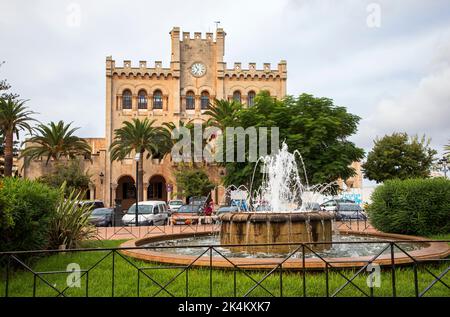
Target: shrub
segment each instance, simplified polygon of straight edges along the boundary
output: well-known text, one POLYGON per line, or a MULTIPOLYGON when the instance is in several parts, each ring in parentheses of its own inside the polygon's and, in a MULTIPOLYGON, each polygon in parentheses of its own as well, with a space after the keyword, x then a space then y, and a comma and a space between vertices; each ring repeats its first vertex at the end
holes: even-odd
POLYGON ((52 218, 55 212, 55 208, 59 193, 58 190, 53 189, 46 185, 35 181, 25 179, 13 178, 6 178, 1 181, 0 188, 0 251, 22 250, 45 249, 48 245, 48 240, 49 226, 52 218))
POLYGON ((78 246, 80 241, 91 238, 93 236, 94 230, 93 226, 89 223, 89 218, 92 212, 92 205, 85 204, 80 206, 79 202, 86 192, 73 188, 65 199, 64 194, 66 191, 66 185, 64 182, 60 189, 60 194, 55 214, 50 224, 50 247, 55 249, 64 244, 68 248, 73 248, 78 246))
POLYGON ((45 175, 40 177, 38 180, 50 186, 56 188, 60 188, 65 182, 65 195, 68 196, 72 189, 76 189, 79 191, 85 191, 89 189, 91 175, 84 171, 79 158, 67 161, 54 163, 51 173, 45 175))
POLYGON ((372 204, 369 205, 368 212, 373 226, 379 230, 386 232, 405 234, 427 235, 436 234, 444 234, 450 232, 450 181, 442 178, 436 178, 432 179, 423 179, 391 180, 376 188, 372 195, 372 204))

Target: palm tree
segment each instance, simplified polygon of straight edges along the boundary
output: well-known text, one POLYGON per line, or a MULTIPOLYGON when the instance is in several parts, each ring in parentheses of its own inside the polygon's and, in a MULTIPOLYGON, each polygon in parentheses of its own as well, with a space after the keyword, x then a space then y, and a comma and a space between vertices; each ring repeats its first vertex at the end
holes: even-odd
POLYGON ((450 159, 450 140, 449 143, 446 145, 444 147, 445 152, 444 152, 446 156, 450 159))
POLYGON ((71 123, 66 124, 62 121, 57 122, 59 123, 51 122, 47 125, 43 124, 39 124, 35 129, 37 133, 33 135, 23 143, 27 144, 20 157, 24 157, 27 163, 34 159, 39 159, 46 156, 46 166, 50 160, 58 161, 62 158, 72 159, 82 155, 90 158, 91 148, 89 144, 83 139, 74 135, 74 132, 80 128, 71 128, 71 123))
POLYGON ((128 156, 133 153, 139 154, 138 174, 138 186, 139 188, 138 199, 142 201, 143 199, 143 163, 144 153, 147 152, 146 159, 159 157, 163 157, 170 151, 172 142, 168 130, 162 127, 156 127, 153 125, 156 120, 149 121, 146 117, 143 121, 135 117, 132 121, 125 121, 122 127, 114 131, 114 139, 110 146, 109 150, 111 154, 111 161, 124 159, 128 156))
POLYGON ((219 100, 215 99, 213 104, 209 106, 208 110, 204 112, 204 115, 207 115, 211 117, 207 120, 207 125, 217 127, 221 129, 224 134, 226 127, 231 127, 236 126, 236 119, 237 121, 239 111, 242 109, 242 105, 234 100, 230 101, 224 100, 219 100))
POLYGON ((29 123, 31 121, 36 121, 30 116, 34 114, 34 112, 29 110, 25 105, 26 100, 17 100, 11 97, 6 98, 0 98, 0 129, 4 137, 4 176, 12 176, 13 158, 14 136, 18 139, 19 137, 19 131, 23 130, 27 130, 31 133, 32 129, 29 123))

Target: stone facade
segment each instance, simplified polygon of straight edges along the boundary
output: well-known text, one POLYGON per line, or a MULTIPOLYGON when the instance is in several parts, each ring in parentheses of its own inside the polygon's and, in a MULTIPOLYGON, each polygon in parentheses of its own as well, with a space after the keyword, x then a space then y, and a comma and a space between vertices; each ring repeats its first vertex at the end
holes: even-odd
MULTIPOLYGON (((263 90, 269 91, 272 97, 283 98, 286 94, 287 69, 285 61, 280 61, 274 70, 269 63, 262 64, 262 69, 258 69, 255 63, 250 63, 247 68, 236 62, 231 68, 224 62, 225 42, 226 33, 219 27, 215 35, 211 33, 202 34, 197 32, 193 34, 181 31, 177 26, 170 31, 171 47, 170 68, 162 68, 162 61, 157 61, 151 66, 145 61, 140 61, 134 66, 130 60, 125 60, 122 65, 117 65, 111 56, 106 58, 106 130, 104 139, 86 139, 92 146, 92 164, 87 159, 83 164, 92 176, 93 185, 90 191, 90 198, 103 200, 106 205, 112 206, 116 202, 121 203, 123 208, 130 206, 135 200, 133 190, 136 171, 136 167, 132 157, 128 158, 121 162, 111 162, 108 148, 112 141, 115 129, 120 128, 124 122, 135 118, 155 120, 157 125, 167 122, 200 121, 205 118, 204 112, 208 103, 214 99, 237 99, 247 106, 251 106, 255 94, 263 90)), ((162 160, 144 160, 144 199, 170 199, 177 190, 173 172, 173 164, 168 157, 162 160)), ((23 171, 24 177, 35 178, 47 172, 49 168, 41 161, 33 161, 23 171)), ((220 168, 212 167, 208 169, 209 175, 216 183, 220 183, 220 168)), ((218 203, 223 199, 223 189, 219 186, 212 194, 213 200, 218 203)))

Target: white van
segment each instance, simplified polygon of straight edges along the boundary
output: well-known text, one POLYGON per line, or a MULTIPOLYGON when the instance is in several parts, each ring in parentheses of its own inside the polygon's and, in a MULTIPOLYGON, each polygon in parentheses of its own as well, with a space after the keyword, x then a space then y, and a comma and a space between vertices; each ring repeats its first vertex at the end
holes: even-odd
MULTIPOLYGON (((138 225, 166 225, 168 222, 168 208, 166 202, 162 201, 143 201, 138 203, 138 225)), ((125 226, 133 226, 136 224, 135 220, 136 208, 136 204, 133 204, 128 210, 126 214, 122 217, 122 221, 125 226)))

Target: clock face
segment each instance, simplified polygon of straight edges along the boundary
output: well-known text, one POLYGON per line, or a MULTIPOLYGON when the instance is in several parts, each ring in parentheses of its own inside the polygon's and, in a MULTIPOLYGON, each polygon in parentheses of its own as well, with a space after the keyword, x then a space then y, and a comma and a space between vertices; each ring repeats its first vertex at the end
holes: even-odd
POLYGON ((199 62, 195 62, 191 67, 191 74, 194 76, 199 77, 203 76, 206 72, 206 66, 203 64, 199 62))

